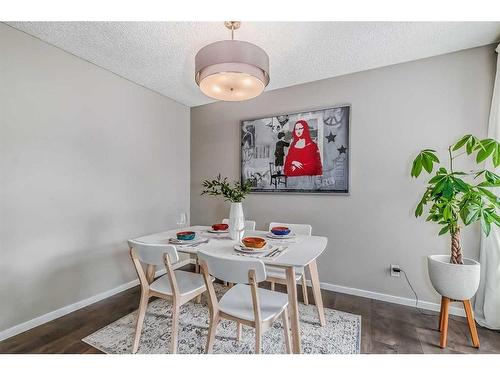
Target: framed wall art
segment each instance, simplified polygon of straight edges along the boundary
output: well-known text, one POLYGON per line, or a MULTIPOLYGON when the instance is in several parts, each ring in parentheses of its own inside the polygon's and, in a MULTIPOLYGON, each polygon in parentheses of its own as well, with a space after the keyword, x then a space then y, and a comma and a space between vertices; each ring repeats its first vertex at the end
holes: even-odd
POLYGON ((253 192, 314 193, 334 193, 345 194, 349 193, 349 157, 350 147, 349 143, 350 105, 344 105, 324 109, 285 114, 275 116, 241 121, 241 182, 250 181, 253 192))

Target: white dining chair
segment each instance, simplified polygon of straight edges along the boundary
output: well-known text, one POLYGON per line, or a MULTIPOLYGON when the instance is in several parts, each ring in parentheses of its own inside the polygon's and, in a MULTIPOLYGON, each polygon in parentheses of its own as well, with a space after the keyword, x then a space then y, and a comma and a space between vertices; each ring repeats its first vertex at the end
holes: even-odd
MULTIPOLYGON (((244 230, 248 231, 255 230, 256 224, 256 222, 251 220, 245 220, 244 223, 244 230)), ((196 257, 195 264, 195 272, 198 273, 200 272, 199 265, 197 258, 196 257)), ((228 218, 224 218, 222 221, 223 224, 228 224, 229 226, 229 220, 228 218)), ((224 286, 227 286, 227 282, 224 282, 224 286)))
POLYGON ((147 244, 129 240, 130 255, 138 275, 141 287, 141 294, 132 353, 137 352, 149 298, 156 297, 172 301, 171 347, 171 354, 177 353, 179 319, 180 306, 193 299, 199 296, 206 291, 206 285, 203 276, 199 274, 180 270, 174 270, 174 265, 180 259, 174 246, 170 245, 147 244), (166 274, 154 280, 155 267, 165 265, 166 274), (143 265, 147 266, 145 273, 143 265))
MULTIPOLYGON (((251 231, 255 230, 256 226, 256 222, 251 220, 245 220, 244 225, 244 230, 247 231, 251 231)), ((225 218, 222 221, 222 223, 230 225, 229 224, 229 219, 225 218)), ((223 284, 224 286, 228 286, 228 284, 225 280, 223 284)), ((233 285, 229 283, 229 287, 233 285)))
POLYGON ((263 262, 259 260, 240 257, 220 257, 200 250, 198 254, 209 297, 210 323, 206 347, 206 353, 212 353, 218 323, 222 318, 237 322, 237 341, 241 339, 241 324, 255 328, 255 354, 261 353, 261 336, 270 327, 277 318, 281 317, 284 332, 286 352, 291 354, 291 347, 288 314, 288 295, 266 289, 258 288, 258 283, 266 279, 266 270, 263 262), (236 284, 223 295, 219 302, 216 295, 213 284, 213 276, 219 279, 236 284))
MULTIPOLYGON (((266 281, 270 282, 271 286, 271 290, 275 290, 275 284, 279 284, 286 285, 286 277, 285 270, 281 268, 269 266, 266 265, 267 277, 266 281)), ((312 232, 312 226, 307 224, 295 224, 285 223, 271 222, 269 226, 269 232, 274 227, 284 226, 289 228, 294 233, 298 235, 302 235, 311 236, 312 232)), ((307 286, 304 268, 295 268, 295 274, 296 282, 301 282, 302 287, 303 301, 305 305, 309 305, 308 299, 307 286)))
MULTIPOLYGON (((256 222, 251 220, 245 220, 244 225, 244 230, 251 231, 255 230, 256 224, 256 222)), ((222 221, 223 224, 228 224, 229 226, 229 219, 225 218, 222 221)))

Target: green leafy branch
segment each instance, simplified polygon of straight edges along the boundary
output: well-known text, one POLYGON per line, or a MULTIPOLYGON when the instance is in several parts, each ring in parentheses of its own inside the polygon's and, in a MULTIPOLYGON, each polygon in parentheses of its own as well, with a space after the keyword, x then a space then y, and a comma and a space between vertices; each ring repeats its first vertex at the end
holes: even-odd
POLYGON ((234 182, 232 186, 229 182, 227 177, 222 178, 220 174, 215 179, 209 180, 204 180, 202 184, 203 188, 201 195, 207 194, 213 196, 223 196, 225 201, 229 201, 235 203, 242 202, 245 197, 251 190, 251 182, 247 181, 242 184, 238 182, 234 182))
MULTIPOLYGON (((449 169, 440 166, 435 174, 428 182, 428 186, 416 208, 415 213, 416 217, 422 216, 425 206, 430 206, 429 213, 426 220, 435 222, 442 226, 439 235, 449 232, 453 234, 458 232, 460 219, 466 226, 480 220, 482 230, 487 236, 490 232, 492 223, 500 226, 500 217, 498 213, 500 206, 500 199, 489 188, 500 187, 500 176, 491 171, 485 169, 478 172, 459 172, 453 170, 453 160, 465 154, 470 155, 477 152, 475 160, 478 164, 491 157, 494 168, 500 166, 500 144, 494 139, 486 139, 480 140, 472 135, 466 135, 448 148, 449 160, 449 169), (466 176, 473 179, 470 183, 465 181, 466 176)), ((413 162, 411 173, 411 177, 418 177, 424 169, 430 175, 436 165, 440 163, 435 150, 425 149, 419 153, 413 162)))

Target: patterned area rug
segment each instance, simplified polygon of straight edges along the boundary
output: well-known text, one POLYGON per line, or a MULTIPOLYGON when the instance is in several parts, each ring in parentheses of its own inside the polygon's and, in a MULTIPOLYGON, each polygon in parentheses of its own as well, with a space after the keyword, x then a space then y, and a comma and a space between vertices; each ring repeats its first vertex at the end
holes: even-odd
MULTIPOLYGON (((299 309, 302 349, 303 353, 326 354, 360 354, 361 316, 325 308, 326 324, 323 328, 319 324, 315 305, 299 305, 299 309)), ((178 349, 178 354, 200 354, 204 352, 208 330, 208 321, 209 313, 204 293, 201 304, 197 304, 192 301, 182 306, 180 310, 179 338, 178 349)), ((149 303, 141 338, 139 349, 139 353, 150 354, 157 354, 168 353, 170 349, 171 303, 161 299, 157 299, 149 303)), ((125 316, 83 339, 87 343, 108 354, 120 354, 131 353, 137 311, 125 316)), ((254 352, 254 328, 243 326, 241 342, 236 342, 236 323, 222 319, 218 326, 214 348, 214 353, 237 354, 249 354, 254 352)), ((276 354, 285 353, 284 338, 281 320, 277 319, 273 326, 264 333, 262 339, 262 353, 269 354, 276 354)), ((220 298, 227 289, 216 284, 216 291, 220 298)))

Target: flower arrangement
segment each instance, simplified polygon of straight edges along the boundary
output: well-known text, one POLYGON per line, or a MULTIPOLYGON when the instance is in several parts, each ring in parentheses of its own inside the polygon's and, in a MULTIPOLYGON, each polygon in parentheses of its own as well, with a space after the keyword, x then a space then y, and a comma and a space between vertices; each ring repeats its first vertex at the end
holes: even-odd
POLYGON ((202 184, 203 188, 201 195, 223 196, 225 201, 229 201, 233 203, 241 203, 244 199, 251 189, 251 185, 250 181, 246 181, 246 182, 242 184, 238 182, 235 182, 231 185, 227 177, 222 178, 220 174, 215 179, 209 180, 204 180, 202 184))

